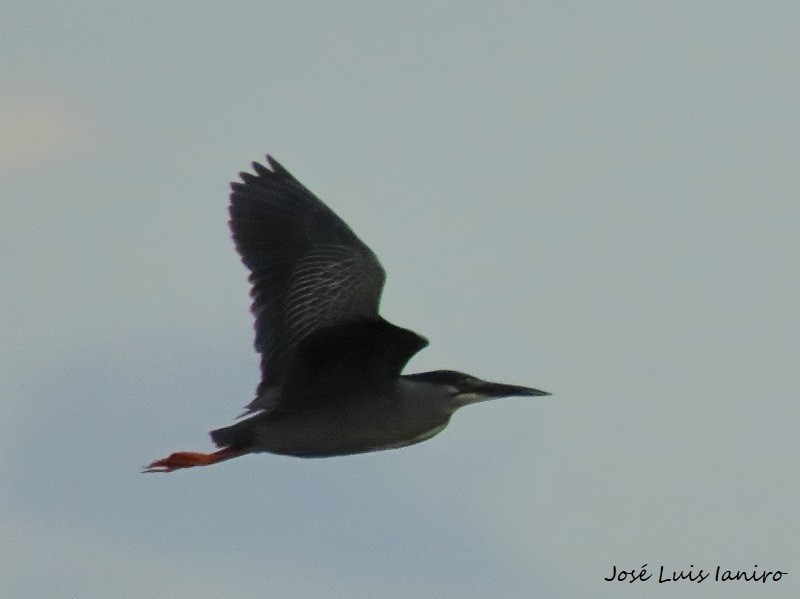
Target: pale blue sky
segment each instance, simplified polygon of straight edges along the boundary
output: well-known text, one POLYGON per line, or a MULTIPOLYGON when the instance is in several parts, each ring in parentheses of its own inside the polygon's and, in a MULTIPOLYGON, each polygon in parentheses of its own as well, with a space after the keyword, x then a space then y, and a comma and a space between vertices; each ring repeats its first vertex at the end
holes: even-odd
POLYGON ((6 2, 0 27, 0 237, 3 414, 0 424, 0 584, 13 598, 432 597, 787 597, 800 593, 798 422, 800 331, 800 170, 797 166, 800 137, 800 10, 794 2, 559 2, 490 3, 196 3, 6 2), (449 368, 553 391, 551 398, 514 398, 464 408, 438 438, 403 450, 311 461, 262 454, 168 476, 143 476, 139 467, 176 449, 210 449, 206 430, 228 423, 251 398, 258 377, 245 271, 233 251, 226 225, 227 183, 268 151, 331 205, 378 254, 388 273, 382 313, 432 340, 408 370, 449 368), (604 583, 614 564, 630 567, 770 568, 791 572, 779 585, 604 583))

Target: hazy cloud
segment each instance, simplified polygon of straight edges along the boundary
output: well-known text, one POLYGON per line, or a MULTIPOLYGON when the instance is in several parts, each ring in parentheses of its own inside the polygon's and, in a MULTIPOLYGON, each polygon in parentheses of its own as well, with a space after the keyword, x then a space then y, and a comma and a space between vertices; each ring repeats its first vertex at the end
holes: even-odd
POLYGON ((0 98, 0 173, 18 173, 29 169, 38 162, 52 160, 62 155, 73 155, 85 148, 89 140, 89 132, 84 115, 73 105, 50 93, 20 94, 0 98))

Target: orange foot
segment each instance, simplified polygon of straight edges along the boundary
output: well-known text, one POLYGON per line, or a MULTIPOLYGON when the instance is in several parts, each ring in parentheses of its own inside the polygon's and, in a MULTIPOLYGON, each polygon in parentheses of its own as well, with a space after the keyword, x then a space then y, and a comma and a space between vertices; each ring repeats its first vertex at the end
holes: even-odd
POLYGON ((242 455, 244 451, 225 448, 213 453, 187 452, 177 452, 172 454, 165 458, 154 461, 141 471, 144 473, 168 473, 178 469, 190 468, 197 466, 204 466, 213 464, 242 455))

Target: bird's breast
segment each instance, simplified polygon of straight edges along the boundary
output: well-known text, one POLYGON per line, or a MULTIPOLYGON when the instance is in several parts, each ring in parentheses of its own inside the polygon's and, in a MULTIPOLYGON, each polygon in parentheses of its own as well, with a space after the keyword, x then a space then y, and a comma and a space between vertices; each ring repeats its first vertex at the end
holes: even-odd
POLYGON ((318 457, 358 453, 402 447, 429 439, 445 428, 449 419, 436 414, 427 415, 414 411, 405 410, 397 406, 390 409, 378 402, 360 409, 353 407, 284 414, 279 417, 262 420, 256 432, 257 450, 275 453, 309 457, 318 457))

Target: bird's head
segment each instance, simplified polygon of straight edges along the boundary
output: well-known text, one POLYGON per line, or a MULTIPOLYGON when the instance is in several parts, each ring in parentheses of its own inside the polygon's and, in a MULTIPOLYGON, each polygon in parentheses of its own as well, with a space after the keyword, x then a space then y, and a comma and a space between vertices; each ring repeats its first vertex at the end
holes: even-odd
POLYGON ((429 372, 405 375, 404 378, 433 385, 442 388, 447 391, 451 399, 450 405, 454 410, 466 405, 503 397, 516 396, 547 396, 551 393, 528 387, 502 383, 489 382, 467 374, 451 370, 438 370, 429 372))

